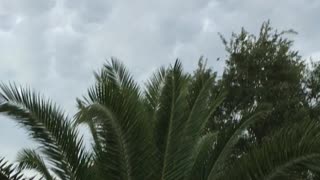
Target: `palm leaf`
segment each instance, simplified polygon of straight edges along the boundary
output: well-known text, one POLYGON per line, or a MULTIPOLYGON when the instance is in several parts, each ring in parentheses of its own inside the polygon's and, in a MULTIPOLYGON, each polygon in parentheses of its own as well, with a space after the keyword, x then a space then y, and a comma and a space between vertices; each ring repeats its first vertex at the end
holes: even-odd
POLYGON ((148 108, 147 108, 153 115, 151 116, 155 116, 155 114, 159 107, 160 103, 160 98, 164 85, 165 79, 167 72, 166 68, 162 67, 157 72, 153 74, 152 78, 146 83, 145 98, 146 103, 148 108))
POLYGON ((240 138, 242 133, 251 125, 259 120, 260 120, 264 119, 269 112, 270 112, 269 107, 264 105, 259 106, 261 107, 257 107, 255 111, 244 117, 242 121, 241 121, 230 135, 226 138, 222 144, 218 145, 222 147, 221 150, 215 152, 212 162, 213 162, 208 178, 210 179, 214 179, 218 178, 221 174, 223 174, 227 164, 226 163, 230 157, 232 153, 232 151, 234 147, 240 138))
POLYGON ((238 180, 245 179, 263 179, 267 180, 276 179, 302 179, 302 172, 309 171, 319 173, 320 153, 320 142, 319 123, 313 120, 306 120, 305 122, 299 123, 294 127, 286 128, 282 129, 269 139, 267 139, 259 146, 254 147, 251 151, 246 154, 236 163, 230 169, 229 173, 224 175, 221 179, 234 179, 236 176, 238 180))
POLYGON ((198 141, 196 146, 195 149, 193 156, 195 159, 195 161, 189 176, 188 179, 192 179, 205 180, 207 179, 206 173, 207 169, 206 169, 209 158, 207 158, 211 156, 209 155, 212 154, 218 137, 218 133, 209 132, 201 137, 198 141))
POLYGON ((43 159, 35 150, 28 149, 24 149, 18 153, 18 155, 17 162, 19 163, 18 168, 21 170, 29 169, 30 170, 34 170, 38 172, 41 176, 47 180, 52 180, 54 179, 50 173, 48 168, 43 159))
MULTIPOLYGON (((177 61, 174 66, 159 72, 167 72, 165 73, 158 73, 148 82, 155 82, 153 83, 149 83, 146 94, 155 94, 154 96, 157 100, 158 107, 153 109, 156 116, 154 129, 155 138, 160 155, 162 158, 162 179, 182 179, 187 177, 191 174, 196 162, 199 163, 196 151, 198 150, 196 145, 201 138, 201 134, 203 133, 208 122, 214 112, 224 98, 224 93, 214 99, 212 92, 215 80, 215 74, 213 74, 203 66, 199 68, 194 79, 191 79, 189 75, 183 73, 181 62, 177 61), (149 93, 153 92, 157 93, 149 93)), ((153 96, 147 96, 148 98, 153 96)))
POLYGON ((0 161, 0 180, 23 180, 25 179, 19 170, 18 172, 17 169, 13 166, 15 165, 10 164, 3 159, 5 158, 1 158, 0 161))
POLYGON ((161 173, 161 179, 180 179, 184 177, 184 171, 187 167, 186 160, 188 160, 187 155, 179 146, 182 142, 180 141, 183 136, 183 132, 182 130, 184 127, 186 116, 185 112, 187 104, 186 98, 187 92, 187 87, 188 77, 182 71, 182 66, 180 62, 176 61, 175 65, 171 68, 169 70, 166 76, 162 92, 159 101, 160 106, 156 114, 155 131, 154 133, 157 146, 160 153, 161 173))
POLYGON ((80 102, 82 107, 77 115, 77 123, 86 122, 93 123, 91 132, 95 131, 95 142, 101 144, 95 147, 96 157, 96 162, 101 168, 100 172, 102 176, 109 177, 112 179, 143 179, 155 175, 152 171, 152 167, 154 163, 147 163, 152 159, 153 151, 150 151, 151 143, 150 136, 145 130, 150 128, 143 114, 143 110, 142 101, 138 87, 124 66, 116 60, 112 58, 111 63, 106 64, 100 73, 96 73, 96 85, 88 90, 88 96, 83 98, 80 102))
POLYGON ((0 106, 0 112, 3 113, 16 120, 22 127, 27 129, 31 137, 41 144, 42 152, 48 156, 51 163, 55 165, 53 170, 56 174, 56 175, 62 179, 67 179, 71 178, 80 179, 87 177, 85 173, 88 165, 87 157, 82 144, 82 139, 78 139, 78 133, 71 125, 68 119, 58 107, 49 100, 45 100, 42 96, 25 88, 20 88, 15 85, 11 85, 7 86, 2 84, 0 87, 1 91, 0 95, 4 101, 0 106))
POLYGON ((194 170, 199 169, 199 162, 203 161, 201 165, 205 164, 204 155, 207 159, 209 153, 212 151, 212 146, 216 139, 209 135, 213 133, 210 133, 202 137, 202 135, 205 131, 205 128, 213 114, 216 110, 218 106, 222 103, 227 92, 223 92, 218 95, 212 93, 214 88, 215 79, 216 75, 206 68, 201 59, 200 59, 199 63, 199 67, 193 76, 194 78, 191 82, 189 86, 188 101, 189 101, 188 116, 186 120, 186 124, 184 130, 184 136, 189 138, 185 139, 186 141, 180 146, 185 146, 184 152, 189 151, 189 156, 191 160, 190 164, 193 170, 186 176, 192 176, 198 173, 194 172, 194 170), (201 144, 204 137, 207 140, 203 141, 207 143, 211 142, 211 144, 204 145, 199 147, 195 144, 201 144), (199 153, 199 148, 202 149, 199 153), (195 151, 196 153, 192 153, 195 151))

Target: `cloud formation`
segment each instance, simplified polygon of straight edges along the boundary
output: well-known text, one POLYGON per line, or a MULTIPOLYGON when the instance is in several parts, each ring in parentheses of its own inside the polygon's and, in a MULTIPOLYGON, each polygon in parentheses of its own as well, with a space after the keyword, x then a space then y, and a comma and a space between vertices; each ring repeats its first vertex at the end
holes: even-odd
MULTIPOLYGON (((304 57, 315 56, 320 57, 320 52, 317 45, 320 40, 319 25, 317 24, 320 10, 320 2, 316 0, 303 1, 299 0, 271 1, 249 0, 240 1, 234 0, 164 0, 160 1, 150 0, 116 1, 102 0, 1 0, 0 8, 0 80, 4 82, 12 81, 29 85, 51 97, 73 114, 74 110, 74 100, 83 94, 92 81, 92 71, 98 69, 109 57, 114 56, 120 59, 124 62, 139 81, 145 80, 157 67, 171 63, 178 57, 184 62, 186 70, 190 71, 196 66, 198 58, 203 55, 209 59, 209 63, 215 70, 222 71, 223 61, 215 62, 218 57, 224 57, 224 48, 217 34, 219 31, 228 38, 232 31, 237 32, 244 26, 249 32, 257 32, 262 22, 269 19, 274 27, 281 29, 288 29, 292 28, 299 32, 299 36, 291 37, 296 40, 295 46, 304 57)), ((0 116, 1 123, 0 130, 0 155, 5 155, 13 159, 17 150, 23 147, 32 146, 23 133, 14 123, 0 116)))

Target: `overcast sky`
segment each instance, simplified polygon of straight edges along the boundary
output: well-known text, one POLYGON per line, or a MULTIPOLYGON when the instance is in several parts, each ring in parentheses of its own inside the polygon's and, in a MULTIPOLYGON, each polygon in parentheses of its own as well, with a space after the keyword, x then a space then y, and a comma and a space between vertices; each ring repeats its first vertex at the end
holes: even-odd
MULTIPOLYGON (((158 66, 171 64, 178 56, 183 62, 186 70, 190 71, 196 66, 198 58, 203 55, 209 59, 209 65, 220 72, 223 68, 223 61, 216 62, 217 57, 225 57, 224 48, 217 33, 221 32, 226 37, 230 37, 231 32, 239 32, 242 26, 250 32, 256 33, 263 21, 270 19, 273 26, 281 30, 293 28, 300 35, 289 37, 295 39, 295 46, 305 58, 314 57, 320 57, 320 26, 319 22, 320 12, 320 0, 214 0, 112 0, 0 0, 0 81, 5 82, 12 81, 33 87, 56 101, 72 115, 75 105, 75 98, 84 94, 87 88, 92 82, 92 72, 100 68, 103 63, 112 56, 116 57, 124 62, 139 82, 143 82, 158 66)), ((7 118, 0 117, 0 156, 4 156, 13 161, 17 151, 23 147, 31 147, 32 145, 26 136, 24 131, 7 118)))

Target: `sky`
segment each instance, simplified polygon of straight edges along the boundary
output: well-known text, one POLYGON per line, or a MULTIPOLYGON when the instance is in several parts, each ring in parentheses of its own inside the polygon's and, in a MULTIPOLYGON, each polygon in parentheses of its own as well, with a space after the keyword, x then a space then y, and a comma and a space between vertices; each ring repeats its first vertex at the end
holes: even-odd
MULTIPOLYGON (((158 66, 172 64, 177 57, 183 62, 186 71, 191 71, 196 67, 198 59, 202 55, 208 59, 208 63, 214 70, 222 72, 224 64, 223 60, 216 62, 217 58, 224 58, 226 54, 218 33, 222 33, 227 38, 234 32, 239 32, 243 26, 248 32, 257 33, 262 23, 267 20, 271 21, 272 26, 280 30, 293 29, 300 34, 288 37, 296 41, 294 46, 306 60, 320 58, 320 26, 318 18, 320 17, 320 1, 316 0, 217 0, 93 0, 0 0, 0 82, 14 82, 31 87, 51 98, 67 111, 71 117, 75 112, 75 98, 84 95, 87 89, 93 82, 93 71, 97 70, 111 57, 116 57, 126 64, 138 82, 142 84, 158 66)), ((11 161, 15 160, 17 152, 22 148, 34 147, 34 145, 28 138, 25 131, 18 126, 10 119, 0 116, 0 157, 5 157, 11 161)))

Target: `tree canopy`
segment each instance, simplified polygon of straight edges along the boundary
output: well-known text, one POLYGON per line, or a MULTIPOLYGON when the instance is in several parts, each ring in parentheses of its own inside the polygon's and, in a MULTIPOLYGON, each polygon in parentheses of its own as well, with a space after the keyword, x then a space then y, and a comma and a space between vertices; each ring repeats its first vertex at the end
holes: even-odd
POLYGON ((18 154, 16 163, 12 164, 0 159, 0 180, 17 179, 24 179, 23 171, 27 169, 35 170, 38 174, 34 178, 65 180, 97 180, 101 179, 122 180, 160 179, 165 180, 220 180, 237 179, 241 180, 272 179, 319 179, 320 159, 320 131, 319 116, 320 65, 314 62, 311 66, 304 61, 297 51, 293 50, 293 42, 285 37, 294 31, 278 31, 271 28, 268 21, 262 25, 259 35, 252 35, 243 29, 239 34, 232 34, 230 41, 221 36, 227 55, 225 68, 221 77, 209 67, 204 59, 200 58, 197 69, 193 72, 184 72, 182 62, 177 60, 171 66, 159 68, 144 85, 138 84, 122 62, 112 58, 98 71, 94 73, 95 81, 84 96, 77 99, 78 112, 72 117, 68 116, 58 105, 34 90, 13 84, 1 84, 0 89, 0 113, 9 117, 26 129, 30 137, 38 143, 38 149, 22 149, 18 154), (79 124, 85 124, 92 137, 91 150, 87 150, 83 139, 78 132, 79 124))

